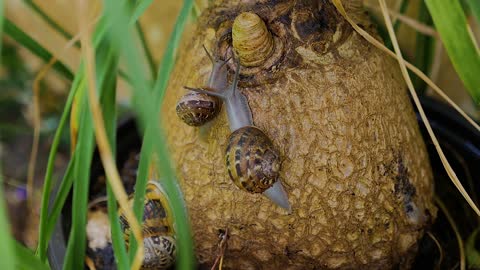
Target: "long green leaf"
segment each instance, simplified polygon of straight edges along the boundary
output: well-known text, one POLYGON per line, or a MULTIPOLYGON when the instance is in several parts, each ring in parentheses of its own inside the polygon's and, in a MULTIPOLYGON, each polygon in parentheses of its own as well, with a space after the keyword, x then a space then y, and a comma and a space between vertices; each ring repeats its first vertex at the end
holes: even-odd
MULTIPOLYGON (((14 24, 9 19, 5 19, 4 23, 5 28, 4 30, 6 34, 30 51, 35 55, 43 60, 47 63, 52 58, 52 54, 49 52, 42 46, 14 24)), ((58 61, 53 65, 53 68, 67 79, 72 80, 73 78, 73 74, 62 62, 58 61)))
MULTIPOLYGON (((83 265, 83 260, 85 253, 85 232, 88 192, 88 184, 90 176, 90 166, 93 150, 93 122, 88 99, 88 95, 84 95, 80 105, 80 109, 82 113, 79 134, 79 140, 76 151, 78 158, 75 163, 75 178, 73 194, 73 206, 71 235, 68 244, 64 269, 77 269, 83 265)), ((118 54, 115 46, 109 46, 110 42, 105 39, 105 34, 109 26, 108 22, 103 18, 97 26, 94 36, 93 41, 97 56, 96 67, 96 83, 101 103, 104 107, 103 110, 106 127, 112 149, 115 149, 116 116, 115 101, 116 91, 115 93, 116 81, 115 76, 118 63, 118 54)), ((128 269, 128 258, 117 214, 116 201, 109 185, 107 186, 109 215, 111 224, 114 251, 116 258, 118 269, 128 269)), ((83 79, 85 78, 85 72, 78 75, 83 79)))
POLYGON ((479 230, 480 232, 480 227, 474 230, 474 231, 468 238, 465 244, 465 246, 466 258, 468 263, 469 269, 478 269, 480 266, 480 253, 477 249, 475 244, 477 241, 477 237, 479 230))
MULTIPOLYGON (((4 184, 3 179, 3 172, 0 163, 0 239, 3 239, 4 243, 0 244, 0 253, 4 259, 0 259, 0 269, 4 269, 11 270, 15 269, 16 259, 14 247, 14 242, 11 233, 7 215, 5 202, 3 194, 3 188, 4 184)), ((0 0, 0 35, 3 31, 3 0, 0 0)), ((2 41, 0 38, 0 52, 2 48, 2 41)))
MULTIPOLYGON (((424 35, 424 34, 417 32, 416 37, 415 64, 420 70, 426 74, 429 72, 433 57, 435 41, 432 37, 424 35)), ((432 25, 432 21, 430 15, 426 6, 424 2, 420 0, 419 4, 419 8, 418 21, 427 25, 432 25)), ((413 77, 413 81, 416 91, 420 93, 424 92, 426 87, 426 83, 421 79, 415 75, 413 77)))
MULTIPOLYGON (((16 255, 16 261, 15 268, 1 268, 2 270, 5 269, 29 270, 35 269, 36 270, 48 270, 50 269, 47 265, 43 263, 35 256, 33 252, 20 244, 18 242, 14 241, 15 242, 14 246, 16 255)), ((9 257, 5 254, 2 254, 2 261, 7 260, 13 260, 14 257, 9 257)))
POLYGON ((68 165, 63 178, 58 189, 50 210, 44 231, 44 238, 43 242, 46 242, 40 247, 44 248, 43 254, 45 254, 48 243, 51 238, 57 222, 62 210, 66 200, 70 192, 73 182, 73 169, 75 161, 75 153, 74 153, 68 165))
MULTIPOLYGON (((88 104, 88 94, 83 94, 80 103, 80 124, 77 145, 75 151, 78 156, 75 160, 74 167, 73 199, 72 202, 72 227, 69 236, 63 269, 82 269, 84 265, 85 252, 86 248, 86 222, 88 198, 90 174, 90 166, 93 154, 94 140, 92 116, 88 104)), ((87 91, 83 87, 80 91, 87 91)), ((84 65, 81 66, 82 70, 84 65)))
POLYGON ((14 270, 16 263, 16 256, 14 248, 14 241, 11 234, 9 223, 6 211, 6 207, 4 198, 3 193, 3 187, 4 185, 3 180, 3 176, 2 171, 0 166, 0 238, 4 242, 0 246, 0 253, 3 259, 0 259, 0 269, 14 270))
POLYGON ((149 48, 148 43, 141 25, 140 21, 137 21, 135 24, 137 31, 139 37, 149 66, 152 78, 155 76, 156 72, 156 66, 150 49, 149 48))
MULTIPOLYGON (((116 81, 115 74, 117 73, 118 59, 118 55, 109 44, 110 43, 103 39, 96 48, 96 66, 98 87, 104 89, 100 102, 102 106, 106 131, 111 149, 114 154, 116 153, 116 81)), ((125 270, 129 269, 129 263, 123 233, 120 226, 119 218, 117 212, 117 203, 109 181, 107 181, 108 213, 110 222, 113 247, 118 269, 125 270)))
MULTIPOLYGON (((69 114, 76 91, 82 83, 78 78, 74 82, 70 91, 58 126, 50 149, 44 181, 41 204, 40 213, 39 232, 38 253, 41 260, 45 262, 48 242, 50 239, 51 234, 47 234, 47 231, 52 231, 56 222, 57 216, 52 219, 52 217, 48 215, 48 206, 50 199, 52 179, 56 156, 60 142, 69 114), (47 225, 48 221, 50 225, 47 225)), ((58 192, 65 192, 66 188, 70 189, 70 186, 63 186, 58 192)), ((64 200, 61 205, 55 204, 53 209, 60 211, 56 208, 63 206, 64 200)), ((70 175, 66 174, 65 180, 70 175)))
POLYGON ((435 0, 425 0, 427 6, 446 49, 456 71, 477 105, 480 105, 480 76, 478 76, 480 69, 480 53, 479 49, 472 39, 471 31, 469 27, 463 10, 458 0, 445 0, 441 1, 435 0))
MULTIPOLYGON (((144 206, 145 188, 149 179, 148 178, 148 174, 151 157, 153 146, 152 147, 153 138, 149 138, 148 136, 153 136, 152 132, 147 132, 144 138, 141 152, 139 165, 137 171, 138 172, 136 180, 134 198, 133 209, 137 219, 141 220, 143 216, 144 210, 144 206)), ((135 238, 131 234, 130 239, 130 248, 129 252, 130 260, 133 260, 137 247, 137 243, 135 238)))

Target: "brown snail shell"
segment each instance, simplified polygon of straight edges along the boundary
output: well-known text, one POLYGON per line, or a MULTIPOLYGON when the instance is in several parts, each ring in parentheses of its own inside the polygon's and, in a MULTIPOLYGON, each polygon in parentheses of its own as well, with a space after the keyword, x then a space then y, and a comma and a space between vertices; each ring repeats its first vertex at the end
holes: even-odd
MULTIPOLYGON (((157 182, 149 181, 146 191, 146 196, 144 201, 143 230, 143 239, 145 251, 142 269, 166 269, 174 264, 176 256, 176 248, 175 233, 173 225, 173 215, 167 199, 163 190, 157 182)), ((128 247, 131 229, 122 211, 120 210, 120 221, 126 243, 128 247)), ((133 196, 129 201, 129 205, 133 205, 133 196)))
MULTIPOLYGON (((181 98, 177 104, 176 109, 177 115, 187 124, 191 126, 200 126, 214 119, 218 114, 221 108, 221 101, 217 97, 191 91, 186 94, 181 98)), ((208 88, 201 88, 208 90, 215 91, 207 87, 208 88)))
POLYGON ((273 185, 278 180, 281 163, 279 153, 274 147, 272 142, 265 133, 253 126, 247 126, 236 130, 230 135, 228 145, 227 145, 225 158, 227 170, 230 177, 237 187, 252 193, 262 193, 273 185))
POLYGON ((264 62, 273 54, 275 48, 274 44, 274 40, 272 35, 267 28, 264 22, 257 14, 250 12, 243 12, 235 18, 232 28, 232 39, 233 47, 243 66, 248 67, 252 67, 261 65, 264 62))

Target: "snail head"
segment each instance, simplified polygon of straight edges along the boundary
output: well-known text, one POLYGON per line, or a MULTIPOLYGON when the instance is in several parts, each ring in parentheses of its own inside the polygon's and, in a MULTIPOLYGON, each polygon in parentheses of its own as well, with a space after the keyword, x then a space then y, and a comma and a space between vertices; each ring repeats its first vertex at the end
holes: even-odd
POLYGON ((279 158, 273 151, 267 150, 264 154, 261 166, 262 166, 262 170, 265 175, 269 178, 271 178, 275 179, 279 176, 280 166, 281 166, 279 158))

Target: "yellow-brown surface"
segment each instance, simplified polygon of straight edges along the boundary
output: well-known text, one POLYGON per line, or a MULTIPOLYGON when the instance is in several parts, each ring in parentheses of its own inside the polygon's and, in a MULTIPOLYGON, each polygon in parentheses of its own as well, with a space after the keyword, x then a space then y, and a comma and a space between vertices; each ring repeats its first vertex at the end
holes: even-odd
MULTIPOLYGON (((224 262, 227 268, 244 269, 377 268, 408 267, 415 251, 417 241, 423 234, 423 229, 432 222, 436 212, 432 203, 433 181, 427 154, 396 62, 374 48, 356 34, 338 14, 328 1, 264 1, 263 5, 257 5, 252 1, 242 1, 241 5, 233 1, 225 1, 205 11, 199 19, 197 30, 185 40, 165 98, 162 114, 178 176, 187 204, 192 224, 197 254, 200 262, 212 264, 216 256, 219 232, 228 228, 230 236, 224 262), (223 158, 230 131, 224 109, 205 132, 184 124, 175 113, 175 104, 185 92, 181 86, 200 86, 205 84, 211 68, 210 62, 203 50, 202 45, 213 48, 218 29, 227 25, 242 11, 253 11, 266 21, 268 27, 283 44, 281 57, 272 65, 252 74, 244 66, 240 81, 240 90, 247 98, 253 114, 254 123, 268 135, 279 150, 283 161, 280 174, 293 210, 290 215, 260 195, 241 191, 230 181, 223 158)), ((349 10, 357 13, 356 20, 363 20, 360 10, 349 10)), ((363 26, 370 30, 368 22, 362 21, 363 26)), ((226 42, 231 44, 227 30, 226 42)))

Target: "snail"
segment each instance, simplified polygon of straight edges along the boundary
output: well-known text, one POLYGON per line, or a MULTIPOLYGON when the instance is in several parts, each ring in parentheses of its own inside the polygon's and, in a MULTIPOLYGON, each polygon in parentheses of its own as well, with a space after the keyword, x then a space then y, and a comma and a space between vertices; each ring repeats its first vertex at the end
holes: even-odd
POLYGON ((246 98, 241 92, 237 91, 237 87, 240 70, 240 60, 236 58, 236 71, 232 84, 221 91, 208 91, 202 88, 198 88, 184 87, 189 90, 214 96, 219 98, 225 102, 226 110, 230 129, 232 132, 229 137, 225 158, 227 170, 230 177, 237 187, 251 193, 262 193, 279 206, 286 209, 290 212, 291 208, 287 195, 279 179, 279 172, 281 164, 279 152, 275 149, 272 142, 265 133, 253 125, 252 115, 246 98))
MULTIPOLYGON (((166 269, 174 264, 176 256, 176 243, 172 212, 170 208, 169 203, 164 191, 158 183, 154 181, 149 181, 146 190, 146 196, 144 202, 143 228, 144 246, 145 251, 142 269, 166 269)), ((120 222, 123 232, 126 244, 129 245, 129 237, 131 229, 122 211, 123 210, 119 210, 120 218, 120 222)), ((133 206, 133 197, 129 199, 129 204, 133 206)))
MULTIPOLYGON (((218 114, 221 108, 221 102, 217 97, 192 91, 184 95, 177 104, 176 109, 177 114, 187 125, 194 126, 201 126, 215 118, 218 114)), ((228 86, 227 76, 228 74, 227 69, 225 64, 230 60, 228 59, 224 61, 217 57, 214 58, 205 47, 203 47, 213 66, 209 79, 207 87, 203 88, 207 91, 220 91, 228 86)))

